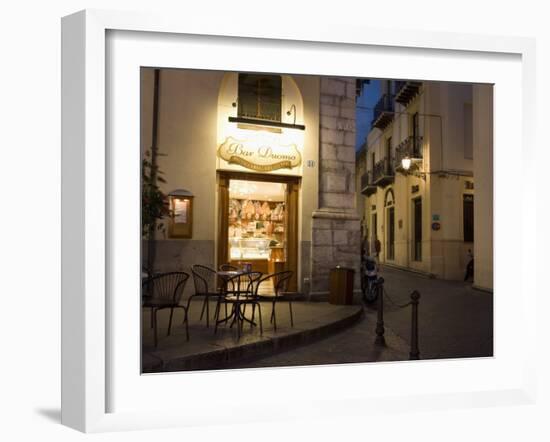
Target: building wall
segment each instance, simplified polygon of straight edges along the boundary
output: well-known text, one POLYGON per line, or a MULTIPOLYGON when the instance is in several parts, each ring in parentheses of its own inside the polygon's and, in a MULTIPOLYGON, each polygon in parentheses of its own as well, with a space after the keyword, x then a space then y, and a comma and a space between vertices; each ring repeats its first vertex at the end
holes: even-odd
POLYGON ((465 269, 469 259, 468 254, 468 249, 473 249, 473 243, 464 241, 463 216, 463 194, 474 194, 474 191, 466 189, 465 183, 474 181, 471 177, 448 176, 442 177, 434 176, 430 187, 431 195, 431 217, 435 214, 439 215, 441 229, 437 231, 431 230, 431 219, 426 227, 431 231, 431 265, 430 272, 441 278, 455 280, 460 280, 464 278, 465 269))
POLYGON ((473 128, 474 150, 474 175, 476 179, 476 196, 474 202, 474 213, 476 214, 474 222, 474 257, 475 261, 474 270, 474 283, 477 287, 493 290, 493 161, 493 87, 489 85, 475 85, 473 91, 473 118, 474 124, 473 128))
POLYGON ((360 192, 361 188, 361 178, 366 171, 366 161, 365 157, 366 151, 366 144, 356 153, 356 171, 355 178, 356 200, 356 209, 360 219, 362 236, 361 242, 366 239, 365 237, 367 228, 365 216, 366 212, 366 200, 360 192))
MULTIPOLYGON (((194 197, 193 239, 169 239, 164 231, 157 231, 155 266, 157 271, 189 271, 192 264, 214 266, 215 254, 216 147, 218 94, 223 73, 214 71, 177 70, 162 69, 160 75, 159 99, 158 144, 159 152, 164 155, 158 158, 159 169, 163 172, 166 183, 159 183, 165 194, 174 189, 183 188, 192 192, 194 197)), ((146 134, 142 130, 141 147, 142 153, 150 147, 153 113, 152 103, 153 89, 153 69, 142 69, 142 97, 148 97, 142 104, 142 128, 146 128, 146 134)), ((147 256, 147 241, 143 241, 142 260, 147 256)), ((192 292, 193 285, 190 280, 186 287, 186 292, 192 292)))
MULTIPOLYGON (((475 141, 475 133, 480 140, 480 133, 487 134, 490 116, 481 120, 477 126, 472 126, 472 121, 476 121, 472 110, 480 107, 474 103, 473 86, 460 84, 425 82, 417 95, 407 106, 396 104, 394 119, 384 130, 375 128, 368 134, 366 153, 357 157, 365 160, 363 169, 371 170, 371 155, 373 151, 377 162, 385 156, 385 142, 391 135, 393 153, 400 142, 412 133, 412 114, 419 112, 419 131, 423 139, 423 159, 420 170, 426 175, 418 176, 396 173, 394 182, 383 188, 378 188, 374 194, 365 199, 364 214, 372 250, 373 237, 372 214, 377 213, 377 228, 376 235, 383 246, 379 257, 382 262, 431 274, 444 279, 462 280, 468 260, 468 249, 474 250, 474 243, 464 241, 463 216, 463 195, 476 193, 479 186, 476 179, 476 191, 466 187, 466 182, 474 183, 473 155, 480 143, 475 141), (395 197, 395 258, 390 261, 387 251, 387 210, 384 206, 386 193, 391 189, 395 197), (416 197, 422 200, 422 261, 413 260, 413 201, 416 197), (431 229, 434 222, 440 223, 440 230, 431 229), (412 186, 418 186, 414 194, 412 186)), ((487 177, 487 160, 481 172, 487 177)), ((474 202, 477 214, 478 198, 474 197, 474 202)), ((475 232, 477 237, 478 221, 476 216, 475 232)), ((487 197, 484 204, 490 204, 487 197)))

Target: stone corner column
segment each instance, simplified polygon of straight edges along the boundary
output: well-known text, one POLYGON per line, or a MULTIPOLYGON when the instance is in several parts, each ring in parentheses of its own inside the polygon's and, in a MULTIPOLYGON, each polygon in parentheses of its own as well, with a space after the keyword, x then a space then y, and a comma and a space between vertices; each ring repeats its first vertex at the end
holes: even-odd
POLYGON ((348 267, 355 270, 354 290, 359 290, 360 248, 360 219, 356 211, 355 163, 355 79, 334 77, 322 77, 320 85, 320 124, 319 157, 319 209, 312 213, 311 290, 313 294, 327 294, 329 289, 329 271, 336 266, 348 267))

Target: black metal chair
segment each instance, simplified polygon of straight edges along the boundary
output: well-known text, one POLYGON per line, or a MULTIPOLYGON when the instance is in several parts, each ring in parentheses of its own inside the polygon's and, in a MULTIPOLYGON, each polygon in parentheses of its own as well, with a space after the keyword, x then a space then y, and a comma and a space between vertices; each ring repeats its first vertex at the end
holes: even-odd
POLYGON ((259 311, 260 333, 263 334, 263 328, 261 314, 261 308, 257 292, 257 285, 262 276, 262 272, 248 272, 232 276, 224 280, 223 296, 219 298, 215 314, 216 319, 215 334, 219 324, 228 321, 232 318, 231 327, 236 323, 238 335, 239 339, 245 321, 249 322, 251 327, 255 325, 254 320, 256 305, 259 311), (226 309, 226 317, 220 320, 219 316, 222 302, 225 306, 230 305, 232 306, 229 316, 226 309), (252 317, 250 320, 245 317, 246 305, 252 305, 252 317))
POLYGON ((222 294, 220 284, 219 284, 217 272, 213 269, 203 265, 192 265, 192 272, 195 290, 195 293, 188 298, 187 309, 189 309, 191 300, 196 297, 203 297, 204 299, 200 317, 201 321, 206 309, 206 324, 209 328, 209 304, 210 298, 215 298, 216 302, 222 294))
POLYGON ((170 308, 170 315, 167 336, 170 336, 174 309, 179 308, 184 310, 184 322, 186 326, 186 334, 187 340, 189 340, 188 321, 188 307, 180 304, 180 302, 189 274, 184 272, 168 272, 170 273, 157 274, 151 278, 145 279, 142 283, 142 307, 151 308, 151 326, 154 330, 154 343, 156 348, 158 343, 157 328, 157 314, 159 310, 170 308))
POLYGON ((274 330, 277 331, 276 315, 276 311, 275 307, 277 302, 285 301, 289 303, 290 317, 291 325, 293 328, 293 320, 292 299, 285 295, 287 294, 288 284, 293 275, 293 271, 283 271, 267 275, 260 279, 256 287, 257 292, 262 284, 271 280, 273 285, 273 290, 268 293, 257 293, 258 300, 266 300, 272 303, 272 310, 270 322, 274 324, 274 330))
POLYGON ((239 268, 233 265, 229 264, 226 263, 219 266, 219 270, 222 271, 238 271, 239 269, 239 268))

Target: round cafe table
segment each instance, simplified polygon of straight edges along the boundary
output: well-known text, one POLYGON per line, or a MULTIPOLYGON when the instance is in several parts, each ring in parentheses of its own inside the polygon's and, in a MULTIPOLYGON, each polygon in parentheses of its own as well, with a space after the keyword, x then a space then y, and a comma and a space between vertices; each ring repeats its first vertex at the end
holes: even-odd
MULTIPOLYGON (((252 272, 247 272, 243 270, 231 270, 227 271, 218 271, 215 273, 219 276, 223 283, 222 291, 223 295, 219 299, 216 309, 216 317, 219 318, 220 303, 223 301, 223 297, 227 296, 227 284, 230 279, 239 276, 247 275, 252 272)), ((230 328, 238 319, 245 320, 255 327, 256 323, 245 317, 242 311, 240 311, 240 307, 238 303, 235 303, 229 315, 226 314, 225 318, 216 320, 215 328, 214 332, 216 333, 218 324, 231 320, 230 328)), ((241 288, 240 285, 241 281, 238 277, 237 288, 237 293, 240 293, 241 288)))

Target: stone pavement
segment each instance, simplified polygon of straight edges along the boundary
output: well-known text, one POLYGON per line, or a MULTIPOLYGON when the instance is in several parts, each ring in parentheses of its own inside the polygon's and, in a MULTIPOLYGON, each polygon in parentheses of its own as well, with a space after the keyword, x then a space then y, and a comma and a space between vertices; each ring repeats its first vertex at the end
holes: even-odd
POLYGON ((386 329, 385 338, 386 346, 379 346, 374 344, 376 336, 375 332, 376 320, 376 315, 368 314, 352 326, 348 328, 316 342, 270 356, 240 362, 231 365, 227 368, 252 368, 286 366, 299 366, 373 362, 394 361, 409 360, 409 347, 405 341, 390 330, 386 329))
MULTIPOLYGON (((181 325, 182 311, 175 313, 172 336, 166 337, 168 311, 159 314, 159 347, 154 349, 148 311, 143 311, 143 371, 147 372, 310 365, 408 360, 410 347, 411 307, 400 308, 396 305, 408 303, 412 290, 418 290, 421 295, 419 307, 419 343, 421 359, 480 357, 490 357, 493 353, 493 294, 472 289, 469 283, 431 279, 419 274, 382 266, 380 274, 385 280, 386 298, 384 311, 386 347, 375 346, 376 306, 336 306, 323 302, 294 302, 295 326, 291 329, 287 304, 283 302, 277 309, 278 327, 276 333, 269 322, 270 304, 263 305, 264 334, 260 336, 258 329, 245 324, 243 336, 238 340, 236 330, 223 325, 215 336, 212 323, 209 329, 199 319, 201 301, 194 302, 191 309, 190 342, 185 341, 185 328, 181 325)), ((211 315, 215 308, 211 303, 211 315)))
POLYGON ((421 359, 480 357, 493 356, 493 294, 471 288, 471 283, 433 279, 410 272, 382 266, 380 274, 385 280, 385 288, 388 295, 385 307, 385 325, 406 341, 410 343, 411 313, 410 307, 401 309, 392 304, 391 299, 396 304, 403 304, 410 301, 410 293, 417 289, 421 295, 419 306, 419 343, 421 359))
MULTIPOLYGON (((142 321, 142 368, 145 373, 158 372, 233 368, 244 361, 257 359, 311 344, 334 334, 346 334, 345 330, 357 322, 368 322, 368 333, 363 336, 356 336, 352 338, 360 346, 369 347, 368 360, 394 360, 407 358, 406 345, 401 339, 396 337, 387 348, 373 348, 375 321, 364 319, 364 312, 361 305, 331 305, 325 302, 293 302, 294 327, 290 327, 288 303, 281 303, 277 308, 277 332, 270 322, 271 306, 267 303, 262 306, 264 332, 261 336, 258 328, 245 324, 241 338, 238 339, 235 327, 220 326, 216 335, 212 322, 207 329, 204 320, 200 323, 199 318, 202 302, 198 300, 192 302, 190 313, 189 342, 185 338, 185 329, 182 324, 183 310, 175 311, 171 336, 166 336, 169 310, 159 312, 158 348, 154 347, 152 330, 150 326, 150 310, 143 308, 142 321)), ((353 353, 344 358, 337 352, 315 363, 357 362, 353 353)), ((212 316, 214 309, 213 301, 210 306, 212 316)))

